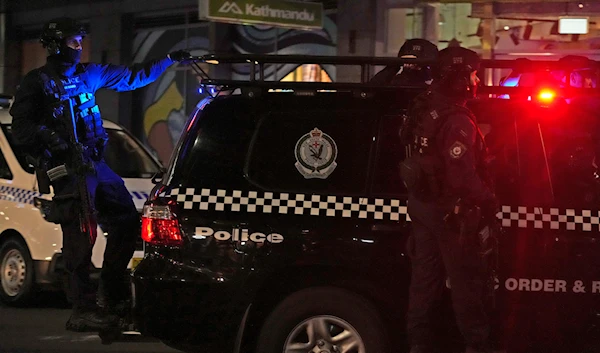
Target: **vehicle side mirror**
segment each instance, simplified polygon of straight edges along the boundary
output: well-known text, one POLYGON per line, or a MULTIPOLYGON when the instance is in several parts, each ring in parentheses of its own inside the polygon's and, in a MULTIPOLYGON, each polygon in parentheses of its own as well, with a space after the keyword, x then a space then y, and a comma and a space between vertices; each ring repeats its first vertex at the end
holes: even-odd
POLYGON ((160 167, 159 171, 155 173, 151 179, 152 183, 154 184, 158 184, 162 178, 166 172, 166 168, 162 167, 160 167))

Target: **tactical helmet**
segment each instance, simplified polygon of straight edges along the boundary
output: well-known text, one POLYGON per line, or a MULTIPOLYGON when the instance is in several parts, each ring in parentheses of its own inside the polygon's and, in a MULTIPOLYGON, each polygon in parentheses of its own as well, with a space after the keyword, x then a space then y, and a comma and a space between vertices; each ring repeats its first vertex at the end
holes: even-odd
POLYGON ((61 49, 61 45, 65 39, 71 36, 78 35, 83 37, 87 34, 83 25, 74 19, 66 17, 54 19, 45 24, 40 37, 40 41, 45 49, 46 47, 50 55, 55 55, 60 53, 61 49))
POLYGON ((477 84, 471 82, 470 75, 479 68, 481 61, 477 53, 466 48, 460 47, 449 47, 440 51, 438 63, 439 67, 439 75, 440 81, 437 86, 439 90, 448 96, 460 99, 465 99, 474 98, 476 94, 477 84))
POLYGON ((437 46, 430 42, 424 39, 409 39, 403 44, 398 53, 398 57, 403 58, 411 57, 428 60, 436 60, 438 57, 438 50, 437 46))
POLYGON ((477 53, 469 49, 462 47, 449 47, 439 52, 439 64, 442 75, 449 71, 466 71, 470 72, 478 70, 481 61, 477 53))

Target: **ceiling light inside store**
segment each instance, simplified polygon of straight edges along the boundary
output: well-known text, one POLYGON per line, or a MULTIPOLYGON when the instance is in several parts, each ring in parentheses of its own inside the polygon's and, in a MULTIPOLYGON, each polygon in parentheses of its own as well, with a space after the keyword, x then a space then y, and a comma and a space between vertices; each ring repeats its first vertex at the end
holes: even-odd
POLYGON ((558 24, 558 34, 588 34, 588 18, 560 17, 558 24))
POLYGON ((579 3, 578 6, 579 8, 583 8, 584 7, 583 3, 579 3))
POLYGON ((509 26, 504 26, 504 30, 508 31, 510 28, 509 26))

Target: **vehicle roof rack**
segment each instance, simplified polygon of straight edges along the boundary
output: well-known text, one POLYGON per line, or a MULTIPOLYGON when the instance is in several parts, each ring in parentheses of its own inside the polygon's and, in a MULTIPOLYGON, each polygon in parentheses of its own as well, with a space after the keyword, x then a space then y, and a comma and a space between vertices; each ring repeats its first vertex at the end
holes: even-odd
MULTIPOLYGON (((411 58, 383 57, 351 56, 321 56, 299 55, 271 55, 249 54, 225 54, 221 55, 211 54, 199 56, 193 58, 194 64, 203 63, 212 64, 216 65, 221 64, 250 64, 250 81, 269 82, 277 82, 275 81, 265 81, 265 66, 268 64, 296 64, 300 65, 305 64, 338 65, 361 66, 361 84, 367 83, 370 67, 376 65, 399 65, 408 64, 434 65, 436 61, 411 58), (256 77, 258 73, 258 80, 256 77)), ((210 79, 206 73, 197 65, 194 66, 199 69, 201 78, 206 79, 210 79)))
MULTIPOLYGON (((349 90, 364 93, 385 89, 422 90, 421 86, 409 86, 375 85, 369 83, 372 66, 401 66, 405 64, 415 64, 435 67, 437 61, 413 58, 346 56, 276 55, 246 54, 208 54, 192 58, 192 66, 200 78, 200 84, 221 87, 215 96, 223 90, 232 90, 238 88, 251 88, 281 90, 314 91, 326 91, 349 90), (307 82, 266 80, 265 73, 265 67, 270 64, 307 64, 361 66, 361 82, 307 82), (215 79, 209 76, 201 67, 202 63, 215 65, 224 64, 250 64, 250 71, 248 80, 215 79)), ((513 60, 482 60, 480 70, 489 69, 510 69, 522 71, 557 70, 571 71, 584 68, 593 69, 600 69, 600 62, 577 57, 577 60, 538 61, 521 58, 513 60)), ((489 85, 482 85, 478 88, 481 93, 498 94, 528 94, 536 89, 532 87, 509 87, 489 85)), ((572 88, 566 87, 566 91, 592 91, 596 93, 599 89, 572 88)))

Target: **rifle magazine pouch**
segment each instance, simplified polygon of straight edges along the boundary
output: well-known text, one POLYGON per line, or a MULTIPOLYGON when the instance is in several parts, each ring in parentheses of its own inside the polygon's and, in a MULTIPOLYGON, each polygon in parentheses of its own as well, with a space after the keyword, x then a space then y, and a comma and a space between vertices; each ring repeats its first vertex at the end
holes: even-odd
POLYGON ((66 167, 64 164, 50 169, 46 172, 51 182, 53 182, 61 178, 68 176, 68 172, 66 167))
POLYGON ((418 162, 412 157, 406 159, 400 163, 400 175, 405 185, 409 192, 413 192, 417 190, 422 174, 421 168, 418 162))

